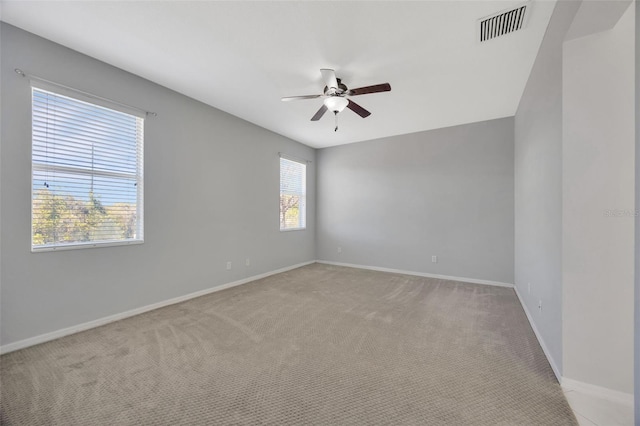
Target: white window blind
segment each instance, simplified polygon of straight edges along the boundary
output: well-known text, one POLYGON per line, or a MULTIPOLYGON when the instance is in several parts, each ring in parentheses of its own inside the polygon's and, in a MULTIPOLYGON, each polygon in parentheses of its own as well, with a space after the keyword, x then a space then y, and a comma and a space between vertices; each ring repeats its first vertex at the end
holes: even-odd
POLYGON ((99 105, 33 86, 32 93, 32 251, 142 242, 143 238, 143 132, 144 122, 142 117, 105 107, 103 102, 99 105))
POLYGON ((306 226, 306 164, 282 157, 280 159, 280 230, 304 229, 306 226))

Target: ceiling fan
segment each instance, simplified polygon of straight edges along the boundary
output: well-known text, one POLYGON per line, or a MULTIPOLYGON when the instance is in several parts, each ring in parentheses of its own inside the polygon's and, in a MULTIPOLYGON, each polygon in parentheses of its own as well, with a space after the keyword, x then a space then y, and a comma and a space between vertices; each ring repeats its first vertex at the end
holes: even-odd
POLYGON ((347 98, 348 97, 366 94, 390 91, 391 87, 389 83, 386 83, 353 89, 349 89, 339 78, 336 78, 335 71, 331 69, 320 69, 325 85, 323 94, 313 95, 282 97, 282 101, 302 100, 307 99, 324 98, 324 103, 311 119, 311 121, 317 121, 324 115, 327 110, 331 110, 334 114, 336 118, 336 125, 334 131, 338 131, 337 120, 337 114, 347 108, 364 118, 368 117, 371 113, 358 104, 347 98))

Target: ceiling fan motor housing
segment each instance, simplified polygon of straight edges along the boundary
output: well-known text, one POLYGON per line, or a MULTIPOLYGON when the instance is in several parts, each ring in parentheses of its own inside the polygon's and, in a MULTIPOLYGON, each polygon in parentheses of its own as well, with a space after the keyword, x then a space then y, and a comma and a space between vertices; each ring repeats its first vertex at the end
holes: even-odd
POLYGON ((324 94, 328 96, 344 96, 348 91, 348 89, 346 85, 341 82, 341 79, 337 78, 336 79, 338 83, 338 87, 336 88, 330 88, 327 86, 324 87, 324 94))

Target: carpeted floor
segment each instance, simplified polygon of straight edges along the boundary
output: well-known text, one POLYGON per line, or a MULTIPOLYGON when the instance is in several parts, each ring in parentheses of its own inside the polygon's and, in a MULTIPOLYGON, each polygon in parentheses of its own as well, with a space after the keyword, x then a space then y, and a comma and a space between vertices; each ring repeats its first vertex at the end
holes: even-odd
POLYGON ((531 329, 512 289, 315 264, 178 304, 16 352, 0 357, 2 425, 236 425, 243 424, 312 425, 573 425, 577 423, 531 329))

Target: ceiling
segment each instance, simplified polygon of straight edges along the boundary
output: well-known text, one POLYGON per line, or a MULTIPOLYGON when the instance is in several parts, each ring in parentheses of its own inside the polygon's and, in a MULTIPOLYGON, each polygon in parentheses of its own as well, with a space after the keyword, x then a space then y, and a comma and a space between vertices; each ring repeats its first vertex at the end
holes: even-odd
POLYGON ((552 0, 532 1, 528 22, 523 30, 483 43, 476 42, 476 20, 523 2, 519 1, 281 1, 6 1, 2 3, 2 20, 11 24, 138 75, 275 132, 313 147, 319 148, 509 116, 514 115, 555 4, 552 0), (319 68, 333 68, 345 84, 351 88, 389 82, 392 92, 362 95, 352 99, 373 113, 364 120, 348 109, 339 114, 340 129, 334 133, 334 119, 329 112, 317 123, 309 120, 322 104, 321 99, 281 103, 281 96, 320 94, 324 86, 319 68))

